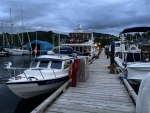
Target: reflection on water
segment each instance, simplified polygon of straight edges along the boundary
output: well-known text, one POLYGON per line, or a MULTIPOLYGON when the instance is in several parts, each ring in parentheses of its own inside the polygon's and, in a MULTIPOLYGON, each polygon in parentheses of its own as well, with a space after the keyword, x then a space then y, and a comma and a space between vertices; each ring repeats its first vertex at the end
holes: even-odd
POLYGON ((46 94, 45 94, 31 98, 27 99, 21 99, 21 100, 16 107, 16 110, 15 108, 14 113, 29 113, 41 103, 50 95, 53 93, 48 93, 46 94))
MULTIPOLYGON (((30 113, 30 111, 31 111, 38 105, 51 94, 47 94, 35 97, 28 99, 23 99, 17 96, 12 92, 9 89, 5 84, 0 84, 0 113, 30 113)), ((4 67, 4 62, 12 62, 13 65, 11 66, 16 67, 28 68, 30 66, 31 60, 35 57, 33 56, 11 56, 9 57, 0 57, 0 78, 9 74, 8 73, 3 67, 4 67)))
POLYGON ((14 109, 15 111, 16 106, 19 102, 21 98, 17 96, 9 90, 9 89, 6 85, 2 84, 0 84, 0 112, 3 113, 13 113, 14 109))

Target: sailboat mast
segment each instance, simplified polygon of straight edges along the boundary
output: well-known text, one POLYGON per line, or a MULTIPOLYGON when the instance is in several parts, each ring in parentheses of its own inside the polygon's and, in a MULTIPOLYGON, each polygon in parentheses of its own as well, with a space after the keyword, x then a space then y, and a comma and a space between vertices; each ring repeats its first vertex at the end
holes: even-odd
POLYGON ((11 44, 13 44, 13 40, 12 33, 12 27, 13 23, 12 25, 11 14, 11 7, 10 9, 10 23, 11 27, 10 25, 11 29, 11 44))
POLYGON ((24 43, 23 36, 23 12, 22 3, 21 6, 21 12, 22 24, 22 47, 24 43))
POLYGON ((58 34, 59 40, 59 57, 60 55, 60 33, 58 34))
POLYGON ((4 36, 4 30, 3 21, 2 24, 2 28, 3 32, 2 30, 3 40, 3 47, 5 47, 5 43, 4 36))

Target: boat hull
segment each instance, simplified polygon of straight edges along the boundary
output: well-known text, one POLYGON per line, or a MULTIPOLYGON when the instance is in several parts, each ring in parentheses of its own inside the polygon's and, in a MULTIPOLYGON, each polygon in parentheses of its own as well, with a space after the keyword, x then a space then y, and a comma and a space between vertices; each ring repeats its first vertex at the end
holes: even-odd
POLYGON ((40 80, 36 81, 24 82, 6 83, 6 84, 12 92, 13 92, 18 96, 22 98, 26 98, 25 99, 29 98, 43 94, 47 93, 52 92, 58 88, 63 84, 69 79, 69 76, 65 76, 67 77, 53 79, 49 80, 44 80, 38 81, 40 80))
POLYGON ((12 49, 11 51, 12 55, 23 55, 23 51, 19 49, 12 49))
POLYGON ((143 78, 144 76, 145 75, 150 72, 150 63, 134 63, 136 64, 132 64, 128 66, 127 67, 127 71, 128 75, 127 73, 127 79, 131 81, 135 81, 131 83, 137 83, 138 85, 143 78))

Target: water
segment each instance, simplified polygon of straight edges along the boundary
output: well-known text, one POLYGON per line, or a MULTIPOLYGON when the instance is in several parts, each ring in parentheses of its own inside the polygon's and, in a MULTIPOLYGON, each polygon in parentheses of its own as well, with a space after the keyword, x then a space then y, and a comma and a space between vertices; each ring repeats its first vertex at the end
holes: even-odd
MULTIPOLYGON (((17 96, 12 92, 9 89, 5 84, 0 84, 0 113, 30 113, 30 111, 31 111, 43 101, 51 94, 49 93, 50 94, 46 94, 35 97, 28 99, 23 99, 17 96)), ((0 78, 6 75, 8 75, 8 72, 3 68, 4 66, 4 62, 12 62, 13 65, 11 66, 16 67, 20 67, 27 68, 29 67, 31 62, 34 57, 35 56, 11 56, 9 57, 0 57, 0 78)))

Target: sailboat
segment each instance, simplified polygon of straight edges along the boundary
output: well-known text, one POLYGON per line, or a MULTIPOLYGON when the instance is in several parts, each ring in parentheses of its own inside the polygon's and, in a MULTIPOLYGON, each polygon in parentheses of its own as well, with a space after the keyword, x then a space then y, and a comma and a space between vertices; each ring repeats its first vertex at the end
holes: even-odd
MULTIPOLYGON (((14 48, 8 51, 13 55, 29 55, 30 53, 30 51, 29 50, 25 50, 23 47, 23 31, 22 34, 22 41, 19 35, 19 32, 18 34, 19 40, 22 47, 20 48, 14 48)), ((22 6, 21 4, 22 16, 22 29, 23 27, 23 13, 22 6)), ((16 28, 16 29, 18 33, 17 26, 16 28)), ((11 21, 11 16, 10 19, 11 21)), ((10 28, 12 29, 12 27, 10 28)), ((11 31, 12 31, 13 30, 11 30, 11 31)))

